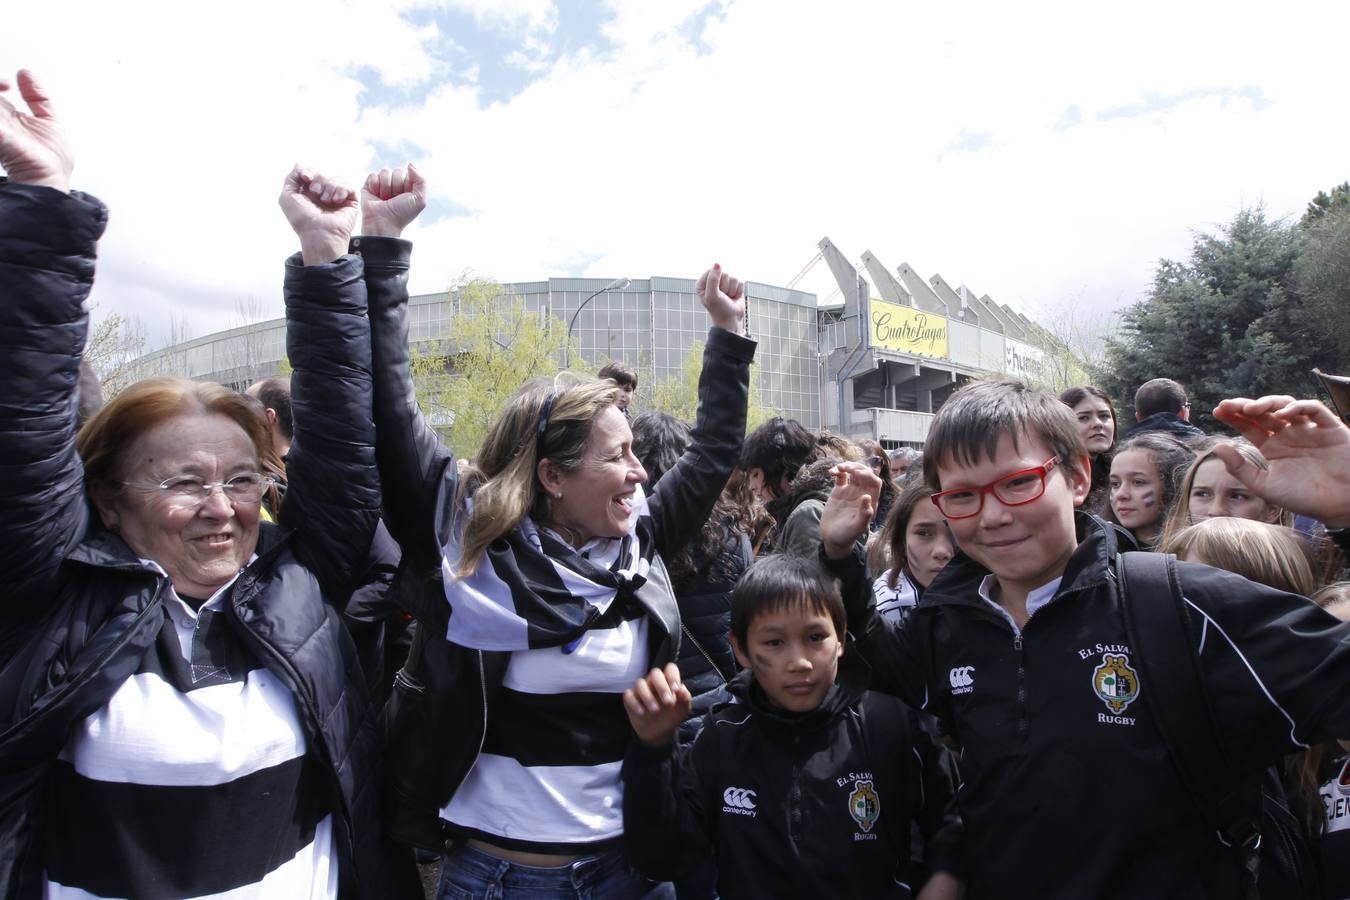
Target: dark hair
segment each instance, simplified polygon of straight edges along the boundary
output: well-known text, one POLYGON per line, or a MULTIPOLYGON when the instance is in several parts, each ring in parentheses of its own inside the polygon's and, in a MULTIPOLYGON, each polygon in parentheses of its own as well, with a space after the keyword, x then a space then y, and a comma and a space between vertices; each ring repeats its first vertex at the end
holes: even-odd
POLYGON ((1107 406, 1113 423, 1112 436, 1113 443, 1119 436, 1118 420, 1112 399, 1102 390, 1092 386, 1077 386, 1065 390, 1060 396, 1059 400, 1072 410, 1079 404, 1090 397, 1102 400, 1107 406))
POLYGON ((290 381, 288 377, 272 376, 258 383, 257 397, 265 407, 275 411, 277 419, 277 425, 281 432, 288 440, 293 438, 293 422, 290 381))
POLYGON ((632 418, 633 451, 648 474, 647 493, 663 475, 674 467, 689 445, 691 428, 688 424, 667 413, 658 411, 649 411, 632 418))
POLYGON ((603 379, 608 378, 613 380, 621 387, 630 387, 636 390, 638 383, 638 379, 636 373, 624 363, 619 361, 613 361, 606 365, 598 372, 597 377, 603 379))
POLYGON ((982 459, 995 460, 1000 439, 1006 435, 1019 452, 1022 439, 1039 438, 1060 462, 1060 470, 1068 480, 1071 470, 1088 454, 1070 409, 1055 398, 1018 381, 997 380, 973 383, 957 391, 939 410, 930 428, 923 458, 924 481, 935 491, 942 489, 938 475, 939 465, 953 461, 962 464, 976 464, 982 459))
POLYGON ((1135 412, 1138 419, 1142 420, 1160 412, 1178 414, 1188 403, 1187 395, 1181 384, 1169 378, 1154 378, 1140 386, 1135 395, 1135 412))
MULTIPOLYGON (((1163 433, 1150 431, 1140 433, 1125 439, 1114 448, 1111 454, 1112 461, 1122 453, 1134 450, 1145 452, 1157 468, 1162 487, 1158 525, 1160 539, 1177 501, 1183 479, 1196 454, 1194 449, 1186 443, 1163 433)), ((1100 514, 1105 520, 1119 524, 1109 499, 1100 514)))
POLYGON ((804 464, 816 456, 816 437, 796 420, 773 417, 749 434, 744 443, 740 464, 743 469, 759 468, 764 471, 765 483, 777 494, 782 494, 804 464))
POLYGON ((863 462, 866 456, 865 452, 859 444, 846 437, 828 429, 821 429, 816 435, 817 449, 817 458, 829 457, 841 460, 856 462, 863 462))
POLYGON ((790 608, 825 613, 831 618, 840 642, 844 641, 847 626, 845 611, 838 581, 826 573, 815 559, 772 554, 755 562, 737 584, 731 600, 731 632, 742 649, 746 646, 749 628, 757 616, 790 608))
POLYGON ((934 493, 933 489, 920 480, 907 478, 905 484, 886 519, 880 539, 889 549, 890 568, 886 574, 888 586, 894 589, 897 573, 908 569, 906 545, 908 523, 919 503, 932 503, 929 499, 934 493))

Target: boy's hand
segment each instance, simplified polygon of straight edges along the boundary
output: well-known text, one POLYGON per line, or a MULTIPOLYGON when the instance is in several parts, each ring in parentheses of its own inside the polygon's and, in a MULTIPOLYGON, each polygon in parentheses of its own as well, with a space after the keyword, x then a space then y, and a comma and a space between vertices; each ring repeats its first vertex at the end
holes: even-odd
POLYGON ((826 503, 820 523, 820 533, 825 554, 832 559, 842 559, 850 554, 855 540, 866 532, 875 514, 881 487, 881 478, 865 464, 852 462, 841 462, 830 470, 836 482, 826 503))
POLYGON ((692 704, 692 698, 688 689, 683 685, 678 667, 671 661, 663 669, 653 668, 645 678, 638 679, 632 688, 623 693, 623 702, 633 728, 642 743, 651 747, 667 746, 672 740, 679 726, 688 717, 692 704))
POLYGON ((1223 400, 1214 410, 1215 417, 1239 431, 1270 461, 1268 471, 1254 466, 1229 447, 1221 444, 1214 450, 1231 474, 1258 496, 1285 509, 1317 518, 1330 527, 1350 527, 1350 429, 1320 402, 1284 396, 1269 396, 1254 400, 1243 398, 1223 400))
MULTIPOLYGON (((29 70, 20 70, 17 74, 18 93, 29 111, 25 112, 0 95, 0 166, 12 182, 46 186, 67 192, 73 168, 73 156, 69 140, 55 112, 49 97, 29 70)), ((0 94, 8 91, 11 85, 7 79, 0 79, 0 94)))

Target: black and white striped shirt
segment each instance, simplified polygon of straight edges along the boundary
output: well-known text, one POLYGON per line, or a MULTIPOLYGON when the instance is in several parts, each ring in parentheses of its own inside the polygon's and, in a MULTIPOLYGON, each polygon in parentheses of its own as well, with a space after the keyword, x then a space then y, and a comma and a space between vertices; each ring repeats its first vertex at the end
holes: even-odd
MULTIPOLYGON (((441 813, 456 831, 502 847, 542 853, 594 853, 614 845, 623 834, 621 766, 632 733, 621 694, 648 670, 648 621, 642 606, 633 598, 617 598, 612 602, 624 605, 614 625, 591 628, 573 645, 513 651, 487 725, 483 747, 469 774, 441 813)), ((591 557, 603 566, 608 560, 591 557)))
POLYGON ((321 767, 307 755, 307 744, 292 694, 253 655, 227 621, 221 603, 228 584, 195 613, 171 591, 165 601, 166 619, 155 645, 105 705, 79 723, 56 763, 45 792, 45 895, 50 898, 265 898, 313 900, 336 897, 338 877, 328 790, 321 767))

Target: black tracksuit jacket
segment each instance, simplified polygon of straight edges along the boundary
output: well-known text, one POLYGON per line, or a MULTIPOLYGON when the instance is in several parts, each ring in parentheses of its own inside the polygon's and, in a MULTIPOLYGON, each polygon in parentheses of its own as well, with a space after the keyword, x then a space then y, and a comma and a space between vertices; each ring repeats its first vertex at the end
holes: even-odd
POLYGON ((949 756, 912 725, 912 713, 893 698, 866 690, 867 667, 850 652, 841 660, 840 678, 817 710, 794 715, 775 708, 747 671, 732 682, 737 701, 714 708, 691 748, 649 748, 634 740, 623 765, 625 846, 629 861, 641 873, 660 880, 678 877, 715 853, 721 898, 908 897, 911 821, 917 819, 925 837, 926 868, 958 872, 959 821, 948 813, 955 782, 949 756))
MULTIPOLYGON (((1232 898, 1242 896, 1238 857, 1219 841, 1174 771, 1142 693, 1168 686, 1140 683, 1123 621, 1111 562, 1117 551, 1114 531, 1092 518, 1052 600, 1029 618, 1021 634, 977 595, 987 570, 961 553, 937 576, 904 624, 890 624, 859 603, 849 607, 849 622, 874 672, 873 686, 895 693, 941 718, 961 746, 959 808, 964 826, 971 898, 1232 898)), ((1219 734, 1253 778, 1300 745, 1350 732, 1350 629, 1301 596, 1286 594, 1205 565, 1176 564, 1219 734)))

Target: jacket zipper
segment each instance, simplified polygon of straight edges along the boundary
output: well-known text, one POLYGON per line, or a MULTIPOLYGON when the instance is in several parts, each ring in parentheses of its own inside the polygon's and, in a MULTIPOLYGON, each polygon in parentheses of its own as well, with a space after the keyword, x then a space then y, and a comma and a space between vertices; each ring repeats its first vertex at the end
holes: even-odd
POLYGON ((687 625, 682 622, 681 629, 683 633, 708 663, 712 670, 718 674, 724 684, 730 681, 688 629, 687 625))
MULTIPOLYGON (((488 726, 488 709, 486 689, 485 669, 483 662, 483 651, 475 649, 474 653, 477 661, 480 687, 480 699, 482 714, 482 724, 478 746, 474 759, 469 768, 452 790, 450 795, 451 799, 468 779, 475 768, 478 760, 481 756, 486 737, 486 730, 488 726)), ((446 850, 450 849, 448 840, 446 850)))
POLYGON ((1014 635, 1013 647, 1017 655, 1017 694, 1019 717, 1018 731, 1020 739, 1025 742, 1029 728, 1026 699, 1026 682, 1025 661, 1022 632, 1018 631, 1014 635))

